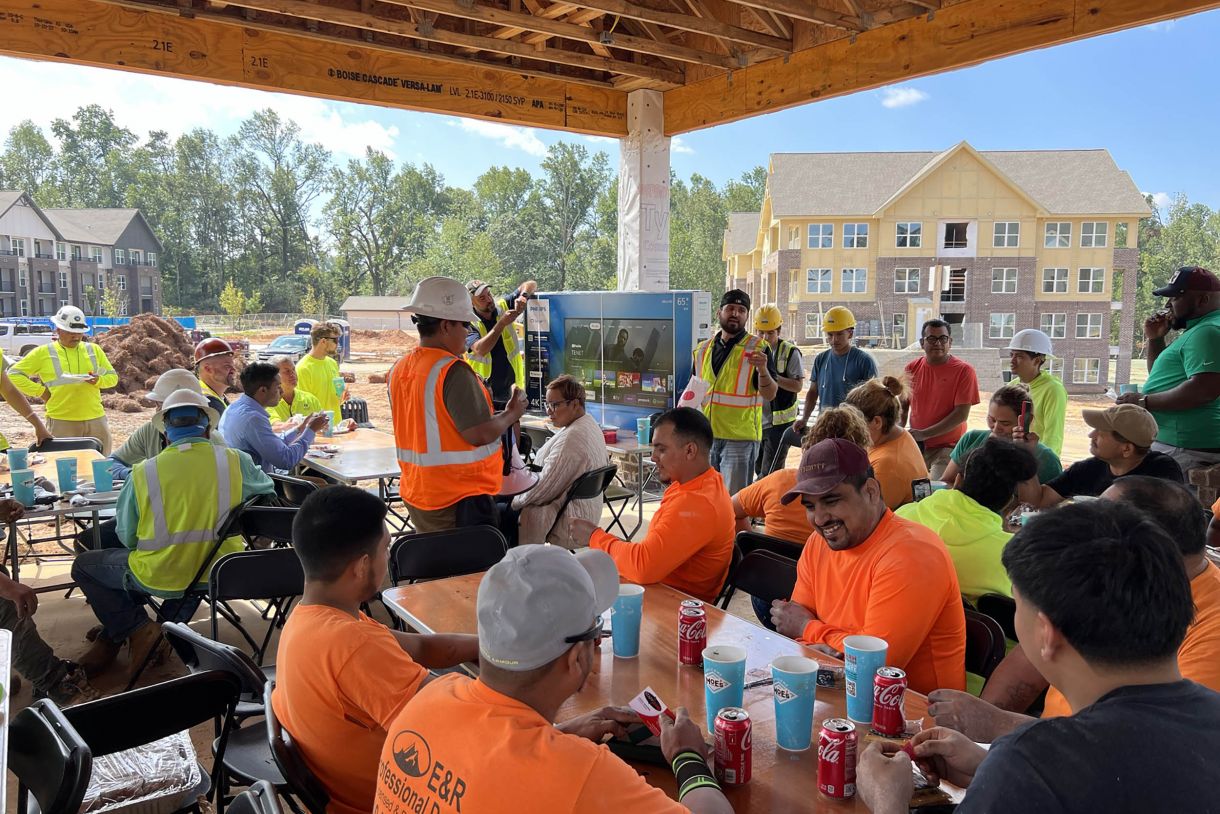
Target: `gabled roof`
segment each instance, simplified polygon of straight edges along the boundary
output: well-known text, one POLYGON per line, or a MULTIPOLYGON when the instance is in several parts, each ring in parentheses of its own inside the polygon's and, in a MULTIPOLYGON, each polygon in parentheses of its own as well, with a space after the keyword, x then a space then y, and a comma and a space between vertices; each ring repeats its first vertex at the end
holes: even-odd
POLYGON ((726 250, 729 255, 736 255, 750 252, 754 250, 760 222, 760 212, 734 212, 728 214, 728 221, 725 234, 725 240, 726 250))
POLYGON ((97 245, 114 246, 135 218, 139 218, 160 248, 160 242, 138 208, 90 208, 68 209, 44 209, 47 217, 62 234, 64 240, 80 243, 89 243, 97 245))
POLYGON ((0 217, 7 213, 11 208, 24 198, 25 205, 30 206, 58 239, 65 239, 56 225, 47 215, 45 211, 38 207, 36 203, 23 190, 0 190, 0 217))
POLYGON ((874 216, 880 216, 883 210, 900 199, 910 190, 929 177, 955 155, 964 152, 986 167, 1006 184, 1014 193, 1028 204, 1041 216, 1048 214, 1041 205, 1014 181, 985 157, 963 140, 953 147, 939 154, 929 162, 917 173, 895 192, 874 212, 874 216))
POLYGON ((349 296, 340 307, 341 311, 347 312, 356 311, 399 311, 411 301, 411 297, 403 296, 349 296))

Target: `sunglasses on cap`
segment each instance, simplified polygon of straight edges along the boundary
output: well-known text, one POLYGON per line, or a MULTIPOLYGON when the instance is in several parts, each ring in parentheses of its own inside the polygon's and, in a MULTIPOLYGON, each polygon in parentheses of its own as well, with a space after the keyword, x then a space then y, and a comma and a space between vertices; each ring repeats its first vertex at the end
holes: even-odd
POLYGON ((601 638, 604 623, 603 618, 599 616, 590 628, 580 634, 565 637, 564 642, 569 644, 573 644, 588 641, 593 641, 601 638))

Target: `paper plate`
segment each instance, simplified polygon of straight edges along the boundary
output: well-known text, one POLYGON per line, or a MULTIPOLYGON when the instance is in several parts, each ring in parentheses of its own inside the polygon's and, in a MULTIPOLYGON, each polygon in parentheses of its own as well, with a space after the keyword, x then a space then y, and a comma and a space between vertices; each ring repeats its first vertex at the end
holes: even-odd
POLYGON ((120 490, 113 490, 111 491, 97 492, 83 496, 88 503, 108 503, 116 501, 119 498, 120 490))

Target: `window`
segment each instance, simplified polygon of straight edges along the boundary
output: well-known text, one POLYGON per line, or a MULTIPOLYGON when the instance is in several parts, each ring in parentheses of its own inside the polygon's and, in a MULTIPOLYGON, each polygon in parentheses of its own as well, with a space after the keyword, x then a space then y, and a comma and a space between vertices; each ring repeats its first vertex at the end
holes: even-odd
POLYGON ((865 293, 867 289, 867 269, 863 268, 845 268, 842 270, 841 283, 841 293, 865 293))
POLYGON ((833 248, 833 239, 834 229, 833 224, 810 224, 808 227, 808 248, 813 249, 828 249, 833 248))
POLYGON ((58 273, 59 281, 59 289, 66 289, 69 287, 68 278, 68 273, 63 271, 58 273))
POLYGON ((1080 244, 1082 248, 1092 247, 1095 248, 1103 248, 1108 246, 1108 223, 1104 222, 1086 222, 1082 224, 1080 244))
POLYGON ((1104 289, 1105 270, 1102 268, 1082 268, 1079 270, 1078 293, 1102 293, 1104 289))
POLYGON ((1066 338, 1066 313, 1042 313, 1041 318, 1040 329, 1052 339, 1059 339, 1066 338))
POLYGON ((1066 293, 1068 289, 1068 276, 1069 270, 1066 268, 1045 268, 1043 274, 1042 293, 1066 293))
POLYGON ((29 316, 29 305, 28 300, 22 299, 20 303, 20 315, 23 317, 29 316))
POLYGON ((104 273, 99 272, 98 277, 98 289, 105 289, 105 284, 106 282, 104 273))
POLYGON ((59 300, 59 307, 62 308, 67 306, 70 304, 69 300, 64 299, 60 299, 62 300, 59 300))
POLYGON ((819 269, 808 269, 806 279, 806 292, 810 294, 829 294, 832 290, 832 269, 826 268, 819 269))
POLYGON ((1047 248, 1066 248, 1070 247, 1071 239, 1071 222, 1048 222, 1045 226, 1045 233, 1044 246, 1047 248))
POLYGON ((922 239, 922 223, 918 222, 900 222, 896 224, 896 248, 920 248, 922 239))
POLYGON ((114 265, 126 265, 126 253, 124 249, 115 248, 113 251, 114 265))
POLYGON ((989 338, 994 339, 1009 339, 1013 337, 1015 328, 1015 313, 991 313, 989 325, 989 338))
POLYGON ((20 286, 24 288, 28 286, 28 281, 27 272, 24 268, 19 270, 19 282, 20 286))
POLYGON ((822 315, 817 312, 807 312, 805 320, 805 335, 806 339, 818 339, 822 338, 822 315))
POLYGON ((993 268, 992 273, 992 293, 1016 293, 1017 289, 1017 268, 993 268))
POLYGON ((132 265, 142 265, 142 255, 140 250, 131 249, 129 253, 130 255, 130 261, 132 265))
POLYGON ((1017 248, 1019 245, 1020 231, 1020 222, 995 222, 993 234, 993 247, 998 248, 1017 248))
POLYGON ((968 247, 968 224, 963 222, 961 223, 946 223, 944 230, 943 248, 948 249, 964 249, 968 247))
POLYGON ((869 225, 866 223, 849 223, 843 225, 843 248, 847 249, 854 248, 867 248, 868 244, 868 235, 869 225))
POLYGON ((1102 335, 1102 319, 1103 315, 1099 313, 1078 313, 1076 319, 1076 338, 1081 339, 1099 339, 1102 335))
POLYGON ((11 246, 11 253, 16 256, 21 257, 25 257, 25 242, 24 238, 11 238, 10 242, 11 246))
POLYGON ((91 247, 91 255, 93 262, 100 264, 103 262, 103 253, 100 247, 91 247))
MULTIPOLYGON (((146 256, 145 261, 147 266, 153 267, 157 267, 157 253, 150 251, 145 254, 146 256)), ((791 248, 799 248, 799 237, 798 239, 798 243, 791 248)))
POLYGON ((40 240, 34 239, 34 256, 37 258, 50 258, 52 255, 44 249, 44 242, 40 240))
POLYGON ((67 259, 67 251, 66 244, 61 242, 55 242, 55 253, 56 259, 62 261, 67 259))
POLYGON ((950 269, 948 280, 948 288, 941 292, 941 302, 964 302, 966 298, 966 269, 956 268, 958 269, 950 269))
POLYGON ((12 270, 4 269, 0 271, 0 291, 7 292, 13 292, 16 290, 14 286, 14 279, 15 275, 12 270))
MULTIPOLYGON (((799 227, 790 227, 789 230, 788 249, 800 249, 800 231, 799 227)), ((155 257, 155 253, 151 252, 148 252, 150 260, 155 257)), ((154 265, 150 261, 149 265, 154 265)))
POLYGON ((1063 369, 1062 368, 1062 360, 1052 356, 1047 358, 1045 369, 1049 374, 1062 380, 1063 369))
POLYGON ((895 313, 893 316, 893 325, 892 334, 895 347, 903 347, 907 344, 906 335, 907 315, 902 313, 895 313))
POLYGON ((1073 370, 1072 381, 1075 383, 1098 384, 1100 379, 1100 358, 1075 358, 1073 361, 1073 370))
POLYGON ((920 289, 920 268, 896 268, 894 288, 895 293, 901 293, 912 294, 919 293, 920 289))
POLYGON ((83 256, 82 246, 75 244, 71 245, 71 260, 81 260, 83 256))
POLYGON ((128 306, 126 301, 120 301, 119 312, 120 316, 127 316, 128 312, 128 306))

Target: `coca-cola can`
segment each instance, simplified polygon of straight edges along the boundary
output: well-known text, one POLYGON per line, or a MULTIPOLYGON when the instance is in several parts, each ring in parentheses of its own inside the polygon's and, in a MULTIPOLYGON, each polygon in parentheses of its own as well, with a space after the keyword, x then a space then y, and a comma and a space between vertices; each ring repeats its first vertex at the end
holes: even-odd
POLYGON ((751 751, 752 747, 752 724, 747 711, 736 707, 728 707, 720 710, 715 719, 714 732, 714 771, 717 781, 722 785, 744 785, 750 780, 752 767, 751 751))
POLYGON ((846 718, 825 719, 819 734, 818 749, 818 787, 820 792, 832 798, 843 799, 854 796, 855 790, 857 747, 858 740, 855 725, 846 718))
POLYGON ((876 671, 874 682, 874 705, 872 721, 872 729, 879 734, 889 736, 902 736, 905 731, 904 708, 903 704, 905 691, 908 685, 908 681, 905 671, 891 666, 883 666, 876 671))
POLYGON ((681 664, 694 665, 702 665, 702 653, 706 646, 706 611, 701 607, 687 607, 684 602, 680 610, 678 630, 679 644, 679 660, 681 664))
POLYGON ((700 600, 694 599, 685 599, 680 602, 680 608, 694 608, 701 609, 704 607, 704 603, 700 600))

